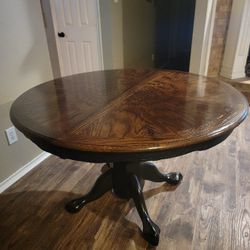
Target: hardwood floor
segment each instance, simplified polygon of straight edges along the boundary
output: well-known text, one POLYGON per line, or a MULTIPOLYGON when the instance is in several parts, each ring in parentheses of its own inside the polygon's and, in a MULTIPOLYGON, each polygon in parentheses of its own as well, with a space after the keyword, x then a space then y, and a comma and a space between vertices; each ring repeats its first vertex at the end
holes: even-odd
MULTIPOLYGON (((117 198, 109 192, 99 200, 89 204, 77 214, 69 214, 64 209, 64 204, 71 199, 88 191, 101 171, 103 164, 92 164, 60 159, 52 156, 41 164, 6 191, 0 195, 0 249, 15 249, 19 250, 42 249, 78 249, 82 250, 89 249, 152 249, 140 235, 141 222, 132 202, 126 202, 117 198)), ((144 192, 148 209, 151 217, 161 228, 160 242, 157 249, 196 250, 209 249, 213 250, 230 249, 250 249, 250 116, 246 121, 235 130, 232 135, 219 145, 206 151, 194 152, 184 156, 155 162, 161 171, 165 172, 180 170, 184 176, 183 182, 175 189, 163 184, 146 182, 144 192)))
POLYGON ((250 79, 248 78, 243 78, 232 80, 225 78, 221 77, 219 78, 226 82, 230 84, 238 90, 244 94, 250 104, 250 84, 242 83, 242 81, 250 79))

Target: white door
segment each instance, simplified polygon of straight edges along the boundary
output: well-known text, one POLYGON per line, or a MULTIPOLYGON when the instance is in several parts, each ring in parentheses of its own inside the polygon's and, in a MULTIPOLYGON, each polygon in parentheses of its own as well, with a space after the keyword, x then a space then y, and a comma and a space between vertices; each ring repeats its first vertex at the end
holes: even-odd
POLYGON ((99 22, 99 11, 98 0, 50 0, 51 6, 57 45, 60 67, 62 76, 65 76, 84 72, 88 72, 102 69, 102 57, 101 42, 99 22))

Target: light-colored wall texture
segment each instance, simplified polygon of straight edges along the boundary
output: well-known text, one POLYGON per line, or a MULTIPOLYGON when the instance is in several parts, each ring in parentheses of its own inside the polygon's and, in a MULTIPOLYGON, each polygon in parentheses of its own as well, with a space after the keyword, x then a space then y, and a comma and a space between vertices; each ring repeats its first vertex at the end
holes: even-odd
POLYGON ((100 8, 100 14, 102 34, 103 57, 104 61, 104 69, 114 69, 123 68, 124 64, 123 53, 123 22, 122 7, 123 1, 119 0, 116 4, 113 0, 99 0, 100 8))
POLYGON ((109 69, 139 67, 153 67, 152 55, 154 52, 154 24, 155 26, 154 18, 155 12, 153 3, 145 0, 120 0, 116 3, 112 0, 100 0, 100 9, 102 33, 104 68, 109 69))
POLYGON ((26 90, 42 82, 52 79, 52 73, 43 22, 40 4, 40 0, 1 0, 0 3, 0 80, 0 182, 1 182, 35 157, 42 152, 18 131, 19 141, 9 146, 5 137, 4 130, 12 125, 9 118, 9 111, 12 101, 26 90))
POLYGON ((154 54, 154 40, 155 32, 154 34, 155 20, 155 10, 154 6, 153 1, 139 0, 123 0, 123 41, 124 67, 128 68, 135 67, 153 67, 152 54, 154 54))
POLYGON ((208 72, 208 76, 213 77, 217 77, 221 71, 222 61, 224 53, 228 27, 229 23, 231 10, 232 6, 232 0, 217 0, 216 14, 215 18, 213 35, 211 48, 209 61, 208 72))

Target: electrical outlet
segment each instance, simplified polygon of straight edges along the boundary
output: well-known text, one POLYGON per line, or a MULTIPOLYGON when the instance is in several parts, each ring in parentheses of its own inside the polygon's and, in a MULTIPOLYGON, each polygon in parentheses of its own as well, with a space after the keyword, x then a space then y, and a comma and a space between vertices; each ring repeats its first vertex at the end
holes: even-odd
POLYGON ((15 128, 14 126, 11 127, 5 130, 6 135, 8 142, 9 146, 10 145, 18 141, 18 139, 15 128))

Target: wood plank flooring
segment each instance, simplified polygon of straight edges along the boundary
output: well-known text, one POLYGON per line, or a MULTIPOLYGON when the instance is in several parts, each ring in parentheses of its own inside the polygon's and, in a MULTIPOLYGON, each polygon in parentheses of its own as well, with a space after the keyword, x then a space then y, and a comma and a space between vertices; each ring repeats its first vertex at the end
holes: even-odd
MULTIPOLYGON (((64 204, 71 199, 88 191, 101 171, 102 164, 92 164, 60 159, 52 156, 41 164, 6 191, 0 195, 0 249, 26 250, 37 249, 60 249, 64 250, 83 249, 100 249, 104 250, 119 249, 155 249, 147 244, 140 235, 141 222, 132 201, 126 202, 108 193, 99 200, 89 204, 77 214, 68 214, 64 209, 64 204)), ((161 171, 165 172, 180 170, 184 176, 183 182, 176 188, 171 188, 165 184, 146 182, 144 192, 148 209, 151 217, 161 228, 160 242, 157 249, 162 250, 196 250, 209 249, 214 250, 231 249, 238 250, 250 248, 250 117, 225 141, 219 145, 206 151, 194 152, 184 156, 155 162, 161 171)))
POLYGON ((244 94, 250 104, 250 84, 242 83, 243 80, 249 80, 250 78, 243 78, 231 80, 223 77, 220 77, 218 78, 228 83, 244 94))

